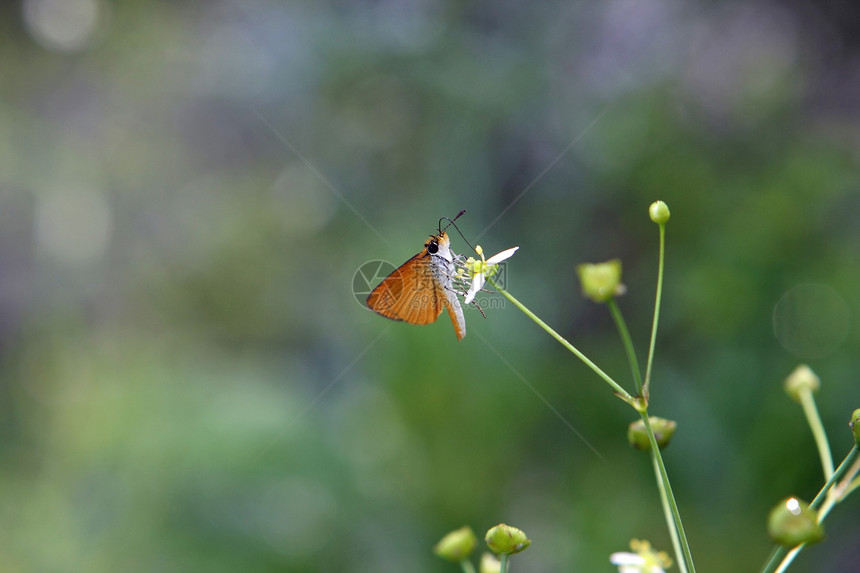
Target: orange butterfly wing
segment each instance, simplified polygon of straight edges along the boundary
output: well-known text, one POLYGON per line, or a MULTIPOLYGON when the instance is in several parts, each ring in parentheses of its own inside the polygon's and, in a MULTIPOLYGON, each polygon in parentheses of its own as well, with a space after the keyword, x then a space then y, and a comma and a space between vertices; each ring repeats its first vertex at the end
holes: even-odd
POLYGON ((402 321, 412 324, 429 324, 436 320, 445 306, 445 292, 433 276, 431 257, 425 248, 422 252, 411 258, 388 276, 367 297, 367 306, 381 315, 393 320, 402 321))

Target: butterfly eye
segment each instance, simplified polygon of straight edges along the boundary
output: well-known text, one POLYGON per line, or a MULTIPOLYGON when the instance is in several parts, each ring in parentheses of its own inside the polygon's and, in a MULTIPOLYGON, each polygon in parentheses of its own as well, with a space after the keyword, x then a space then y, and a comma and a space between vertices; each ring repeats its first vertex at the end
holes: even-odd
POLYGON ((430 254, 434 254, 438 252, 438 243, 435 241, 430 241, 427 246, 427 249, 430 254))

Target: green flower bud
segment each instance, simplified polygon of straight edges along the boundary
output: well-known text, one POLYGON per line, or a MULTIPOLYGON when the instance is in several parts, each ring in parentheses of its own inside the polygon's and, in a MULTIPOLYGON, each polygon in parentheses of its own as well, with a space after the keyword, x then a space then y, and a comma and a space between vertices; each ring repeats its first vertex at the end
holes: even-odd
POLYGON ((434 553, 438 556, 449 561, 455 562, 459 562, 468 557, 475 548, 478 539, 472 529, 468 525, 456 530, 451 532, 444 536, 434 547, 434 553))
POLYGON ((626 292, 626 287, 620 282, 621 276, 621 262, 618 258, 603 263, 591 264, 581 264, 577 266, 577 270, 583 290, 583 295, 599 303, 603 303, 626 292))
POLYGON ((501 565, 499 560, 495 556, 487 552, 483 552, 479 567, 479 573, 500 573, 500 569, 501 565))
MULTIPOLYGON (((677 425, 675 421, 657 417, 651 416, 649 420, 653 429, 658 446, 662 451, 669 443, 674 434, 677 425)), ((647 451, 651 447, 649 437, 645 427, 644 421, 640 419, 631 423, 628 429, 628 440, 634 448, 647 451)))
POLYGON ((509 555, 517 553, 527 548, 531 543, 523 531, 514 527, 504 524, 500 524, 489 529, 485 536, 485 540, 489 548, 496 554, 505 554, 509 555))
POLYGON ((850 427, 854 436, 855 442, 858 445, 860 445, 860 409, 856 409, 853 413, 851 419, 849 423, 849 427, 850 427))
POLYGON ((771 538, 779 544, 791 547, 804 543, 814 543, 820 541, 824 535, 824 530, 822 524, 818 523, 816 511, 811 509, 808 504, 795 498, 788 498, 771 510, 768 519, 768 532, 771 538))
POLYGON ((649 215, 652 221, 658 224, 664 224, 670 219, 670 212, 668 207, 664 201, 656 201, 649 206, 649 215))
POLYGON ((786 379, 784 385, 785 390, 790 397, 797 402, 801 402, 801 395, 808 391, 817 392, 820 386, 820 379, 807 365, 803 364, 797 367, 786 379))

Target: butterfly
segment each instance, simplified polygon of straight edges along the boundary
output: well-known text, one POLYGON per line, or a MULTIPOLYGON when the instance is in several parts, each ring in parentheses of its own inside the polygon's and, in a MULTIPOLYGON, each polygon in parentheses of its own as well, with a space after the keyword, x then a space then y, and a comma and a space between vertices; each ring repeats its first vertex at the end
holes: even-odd
POLYGON ((439 225, 438 234, 431 235, 421 251, 400 266, 371 291, 366 302, 368 307, 384 317, 394 320, 421 325, 435 322, 443 310, 447 310, 455 329, 458 341, 465 337, 466 329, 464 315, 455 290, 455 257, 450 248, 450 238, 439 225))

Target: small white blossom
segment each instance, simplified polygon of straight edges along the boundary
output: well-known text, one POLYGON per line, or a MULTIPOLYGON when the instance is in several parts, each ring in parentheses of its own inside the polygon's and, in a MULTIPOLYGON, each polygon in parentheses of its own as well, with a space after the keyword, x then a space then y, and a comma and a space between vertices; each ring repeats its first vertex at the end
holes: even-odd
POLYGON ((469 304, 473 301, 476 295, 481 289, 485 283, 487 276, 492 276, 497 270, 497 264, 511 257, 519 247, 514 247, 503 251, 493 256, 488 259, 484 259, 482 248, 478 245, 475 249, 478 254, 481 258, 480 261, 470 256, 465 263, 465 267, 472 278, 471 285, 465 297, 464 303, 469 304))
POLYGON ((635 553, 621 552, 613 553, 610 557, 610 561, 613 565, 617 565, 619 569, 619 573, 665 573, 665 569, 671 566, 672 561, 665 552, 657 552, 652 549, 649 542, 633 539, 630 545, 635 553))
POLYGON ((500 562, 495 556, 488 552, 483 552, 480 563, 479 568, 480 573, 500 573, 500 562))

